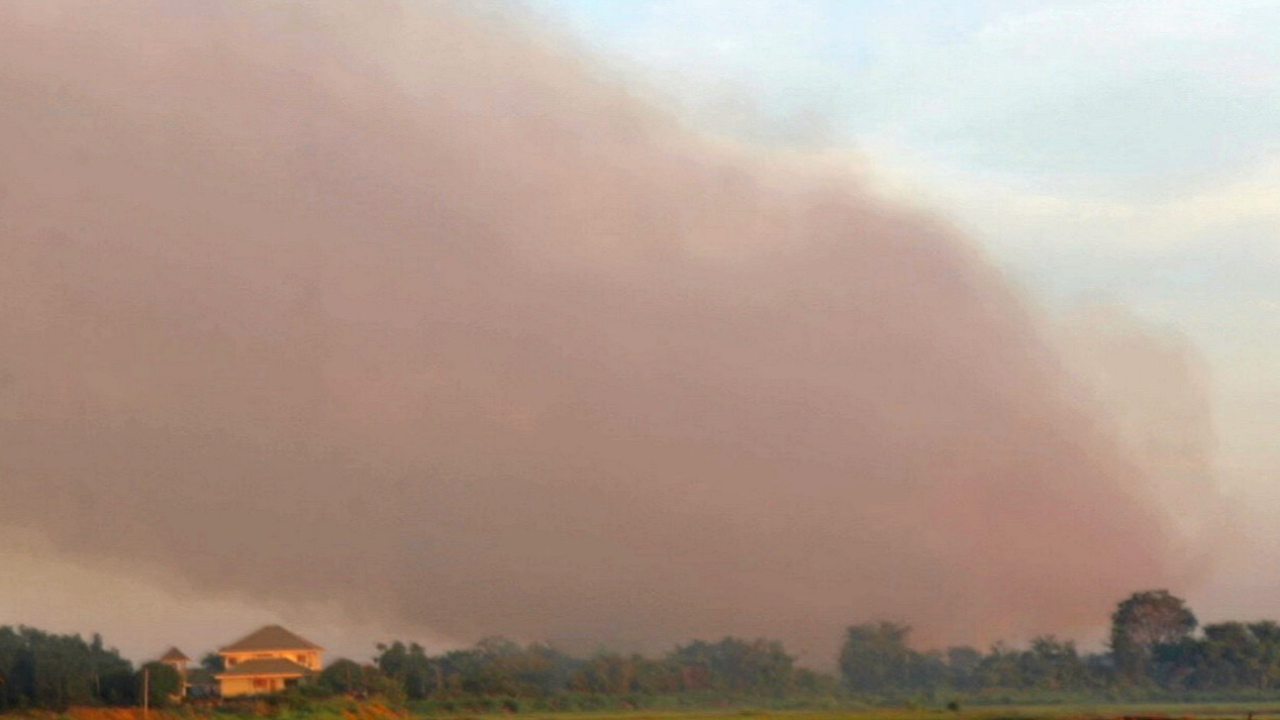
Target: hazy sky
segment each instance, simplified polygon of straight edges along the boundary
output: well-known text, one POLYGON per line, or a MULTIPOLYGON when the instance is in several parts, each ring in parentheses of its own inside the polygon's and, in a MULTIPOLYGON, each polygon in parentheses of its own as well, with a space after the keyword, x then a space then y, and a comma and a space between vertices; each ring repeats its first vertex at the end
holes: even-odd
POLYGON ((1280 147, 1280 49, 1271 41, 1280 25, 1280 3, 1231 0, 1224 2, 844 2, 813 0, 541 0, 592 46, 636 64, 687 104, 723 126, 775 140, 851 149, 876 161, 875 172, 922 188, 963 225, 974 230, 1031 288, 1052 302, 1098 297, 1124 303, 1148 318, 1184 328, 1221 362, 1240 360, 1223 382, 1249 367, 1246 356, 1276 334, 1259 332, 1280 290, 1271 280, 1276 266, 1276 192, 1280 147))
MULTIPOLYGON (((1258 516, 1240 523, 1280 524, 1280 322, 1280 47, 1280 4, 1272 0, 965 1, 715 0, 542 0, 591 46, 635 64, 713 126, 769 141, 847 149, 872 160, 873 175, 938 208, 977 239, 1039 300, 1054 309, 1093 303, 1120 305, 1143 320, 1185 335, 1208 361, 1218 442, 1217 475, 1221 488, 1258 516)), ((1280 602, 1280 595, 1204 590, 1226 606, 1239 601, 1257 613, 1280 602)), ((1221 583, 1265 589, 1278 578, 1254 566, 1221 583)))
POLYGON ((579 45, 565 60, 482 31, 470 46, 432 21, 395 23, 390 1, 363 15, 341 0, 319 4, 330 13, 246 12, 240 0, 138 0, 99 25, 24 0, 8 7, 32 32, 10 40, 8 175, 0 175, 10 275, 0 385, 9 477, 0 620, 106 633, 136 658, 178 641, 193 654, 263 622, 279 620, 357 658, 372 640, 407 631, 443 645, 486 632, 565 633, 565 617, 521 616, 521 598, 588 619, 581 631, 623 633, 776 632, 801 599, 825 622, 856 621, 876 608, 908 606, 938 639, 974 639, 1039 624, 1084 632, 1128 578, 1106 573, 1096 593, 1049 589, 1040 557, 1084 572, 1130 529, 1148 531, 1104 564, 1177 585, 1206 616, 1277 615, 1280 575, 1267 561, 1280 527, 1280 283, 1280 49, 1280 4, 1263 2, 839 2, 835 0, 536 0, 535 16, 579 45), (798 150, 850 171, 884 196, 930 211, 981 247, 1030 299, 1018 298, 946 231, 853 193, 833 223, 805 183, 769 164, 798 150), (1181 548, 1122 470, 1108 422, 1146 449, 1127 459, 1161 477, 1154 506, 1192 516, 1223 494, 1230 534, 1205 533, 1208 577, 1184 572, 1181 548), (1108 419, 1075 415, 1040 332, 1059 344, 1062 364, 1103 370, 1108 419), (775 468, 740 453, 795 434, 803 492, 787 495, 775 468), (671 575, 651 621, 637 619, 632 588, 608 573, 617 557, 640 562, 629 584, 671 575), (1046 512, 1086 553, 1026 539, 1018 510, 1046 512), (741 591, 781 568, 797 573, 795 596, 741 591), (933 596, 939 574, 964 565, 966 542, 984 551, 947 597, 933 596), (978 626, 1020 603, 990 588, 1022 588, 1026 624, 978 626), (622 460, 613 482, 657 485, 633 497, 595 482, 600 466, 622 460), (565 549, 566 565, 511 561, 521 546, 565 549), (852 575, 823 586, 843 561, 896 588, 877 595, 852 575), (155 492, 194 456, 202 463, 177 482, 172 514, 155 492), (678 132, 632 101, 677 105, 678 132), (695 543, 682 573, 654 560, 684 543, 695 543), (892 333, 859 300, 881 301, 906 330, 892 333), (89 41, 45 52, 63 22, 89 41), (689 258, 663 244, 680 230, 702 246, 689 258), (222 487, 261 497, 249 510, 219 499, 222 487), (485 607, 483 588, 505 577, 517 588, 485 607), (922 517, 941 534, 900 542, 922 517), (778 503, 809 519, 789 524, 765 511, 778 503), (1027 472, 1047 482, 1007 501, 1027 472), (593 524, 622 505, 636 512, 610 526, 593 524), (690 531, 682 516, 693 507, 711 519, 690 531), (732 138, 728 156, 697 132, 732 138), (897 378, 900 396, 882 394, 879 377, 897 378), (849 247, 825 244, 852 223, 849 247), (336 620, 363 600, 380 609, 336 620), (582 525, 601 538, 582 555, 582 525), (331 581, 336 599, 308 605, 331 581), (524 523, 545 510, 551 529, 524 523), (627 368, 652 347, 651 366, 627 368))

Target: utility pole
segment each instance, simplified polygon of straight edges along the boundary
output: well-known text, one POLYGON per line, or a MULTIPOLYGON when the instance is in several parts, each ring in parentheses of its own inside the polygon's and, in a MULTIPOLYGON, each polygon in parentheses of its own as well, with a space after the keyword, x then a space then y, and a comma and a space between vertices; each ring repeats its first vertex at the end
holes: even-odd
POLYGON ((143 720, 148 720, 149 716, 149 668, 144 666, 143 671, 142 714, 143 720))

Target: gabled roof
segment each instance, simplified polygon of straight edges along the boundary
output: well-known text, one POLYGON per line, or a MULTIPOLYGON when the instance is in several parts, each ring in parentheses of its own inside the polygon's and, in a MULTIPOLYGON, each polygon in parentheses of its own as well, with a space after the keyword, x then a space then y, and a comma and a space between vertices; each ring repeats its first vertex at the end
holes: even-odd
POLYGON ((242 652, 265 651, 294 650, 319 650, 323 648, 293 633, 278 625, 267 625, 232 643, 221 648, 220 652, 242 652))
POLYGON ((165 654, 161 656, 159 660, 162 662, 185 662, 191 660, 176 647, 171 647, 165 654))
POLYGON ((263 658, 243 661, 216 675, 217 678, 240 676, 303 676, 311 674, 311 670, 302 665, 283 658, 263 658))

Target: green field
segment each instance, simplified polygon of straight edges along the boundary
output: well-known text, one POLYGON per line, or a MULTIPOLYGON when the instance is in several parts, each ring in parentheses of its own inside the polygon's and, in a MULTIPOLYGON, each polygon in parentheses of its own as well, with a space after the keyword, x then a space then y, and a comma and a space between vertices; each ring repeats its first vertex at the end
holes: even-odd
MULTIPOLYGON (((152 710, 149 720, 387 720, 620 720, 1180 720, 1184 719, 1205 720, 1220 718, 1224 720, 1280 720, 1280 700, 1178 703, 974 705, 954 710, 935 708, 859 708, 815 710, 707 709, 678 711, 662 710, 491 713, 461 712, 426 714, 377 702, 328 700, 297 707, 275 706, 246 707, 233 712, 223 708, 196 708, 190 706, 152 710)), ((141 708, 90 708, 80 707, 61 713, 42 711, 20 711, 8 716, 20 720, 142 720, 141 708)))
MULTIPOLYGON (((1257 720, 1274 720, 1280 717, 1280 701, 1255 703, 1226 702, 1218 703, 1079 705, 978 706, 954 711, 937 709, 882 708, 861 710, 783 711, 757 711, 751 710, 668 712, 639 711, 608 713, 520 713, 517 717, 533 720, 949 720, 1019 720, 1066 719, 1107 720, 1126 718, 1246 718, 1251 714, 1257 720)), ((512 715, 490 715, 480 717, 512 719, 512 715)))

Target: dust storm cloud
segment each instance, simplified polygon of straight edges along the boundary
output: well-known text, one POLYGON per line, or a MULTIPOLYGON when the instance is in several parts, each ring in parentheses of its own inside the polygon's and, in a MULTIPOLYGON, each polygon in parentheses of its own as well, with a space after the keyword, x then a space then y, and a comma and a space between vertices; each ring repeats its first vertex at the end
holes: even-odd
POLYGON ((243 593, 277 607, 316 599, 463 641, 497 633, 569 644, 652 647, 729 633, 775 637, 825 663, 844 625, 881 616, 911 621, 926 642, 969 641, 1094 624, 1129 590, 1176 581, 1182 571, 1179 544, 1134 460, 1073 391, 1034 311, 973 248, 940 223, 870 199, 847 174, 705 140, 646 104, 553 38, 510 19, 476 17, 444 3, 14 0, 0 4, 0 441, 1 523, 42 532, 63 555, 87 562, 125 557, 200 593, 243 593))

